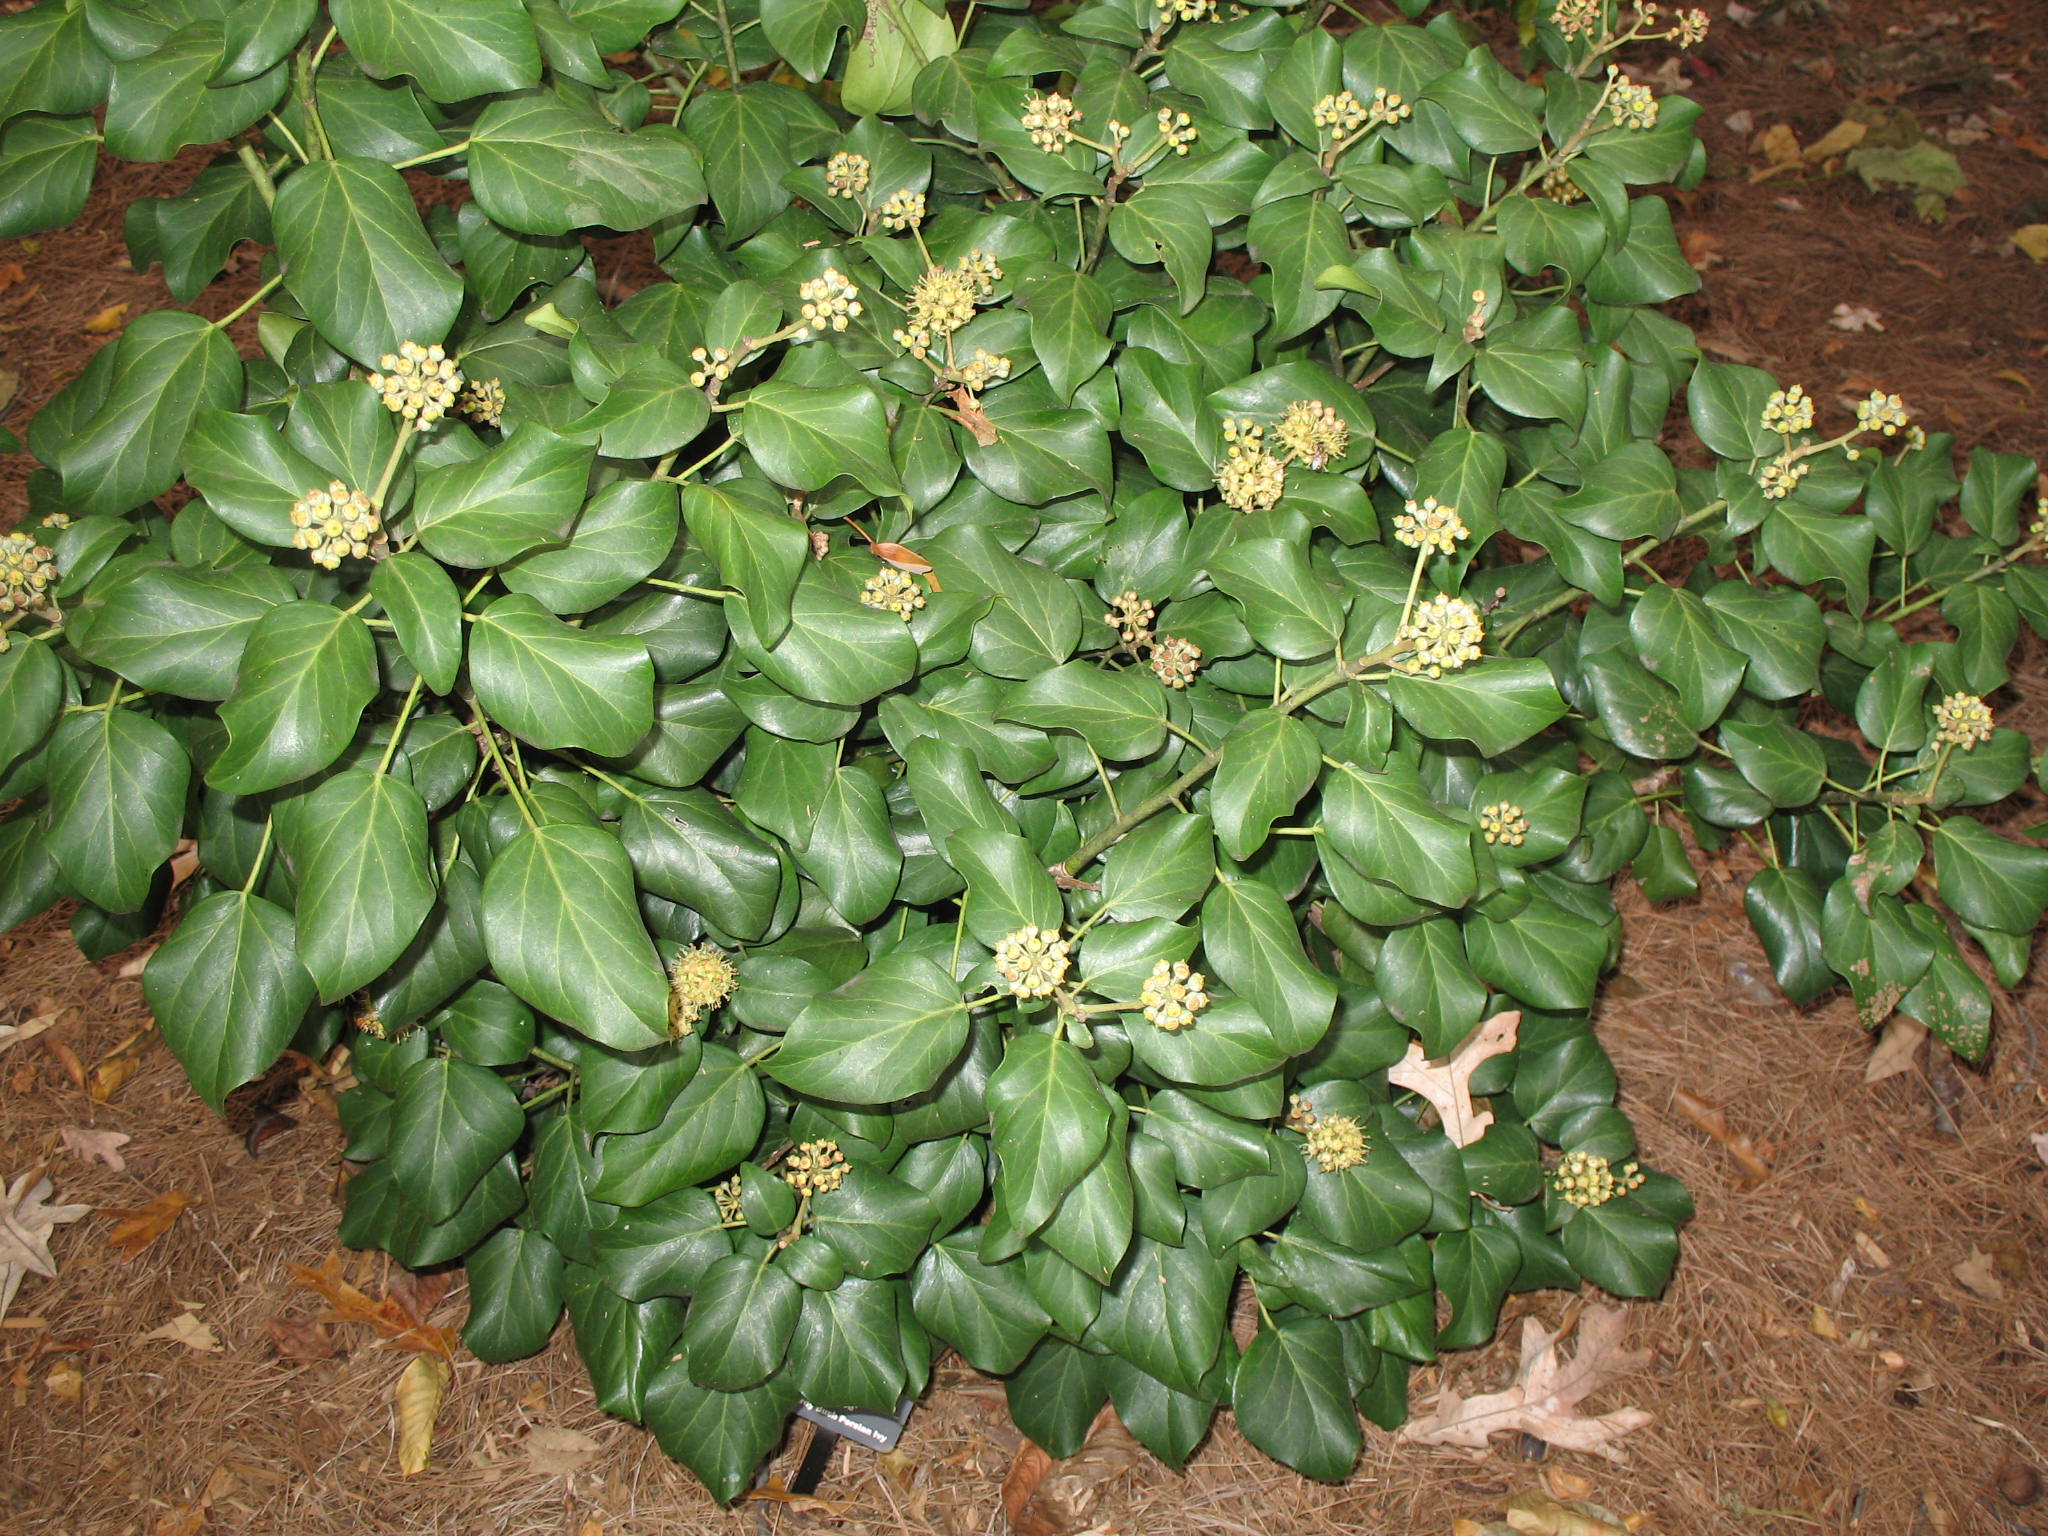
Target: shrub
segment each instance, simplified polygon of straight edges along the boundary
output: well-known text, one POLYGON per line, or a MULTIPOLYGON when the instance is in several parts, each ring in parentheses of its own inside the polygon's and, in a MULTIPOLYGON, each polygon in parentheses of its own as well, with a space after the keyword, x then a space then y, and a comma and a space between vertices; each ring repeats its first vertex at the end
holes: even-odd
POLYGON ((144 314, 34 417, 31 527, 8 537, 0 707, 0 926, 72 897, 80 947, 103 956, 178 918, 143 979, 163 1035, 211 1105, 290 1047, 352 1046, 345 1242, 470 1271, 469 1347, 492 1360, 539 1349, 566 1305, 599 1399, 733 1498, 797 1401, 878 1410, 922 1389, 939 1345, 1008 1380, 1017 1423, 1056 1454, 1072 1450, 1104 1398, 1167 1461, 1185 1459, 1222 1403, 1260 1448, 1317 1478, 1346 1474, 1368 1419, 1402 1422, 1410 1364, 1489 1339, 1506 1291, 1579 1284, 1652 1296, 1672 1271, 1685 1192, 1642 1167, 1586 1010, 1621 941, 1609 881, 1627 866, 1658 899, 1693 888, 1683 842, 1747 836, 1766 856, 1748 903, 1795 1001, 1847 980, 1868 1023, 1904 1007, 1966 1056, 1985 1049, 1989 1000, 1958 933, 2015 982, 2048 892, 2048 857, 1972 817, 2022 784, 2025 744, 1986 715, 2022 617, 2048 628, 2048 591, 2018 517, 2033 465, 1979 452, 1966 479, 1880 395, 1838 436, 1814 436, 1815 402, 1753 370, 1710 365, 1656 305, 1695 287, 1651 184, 1699 175, 1693 106, 1614 75, 1612 6, 1572 0, 1534 33, 1541 80, 1518 79, 1450 19, 1329 31, 1319 11, 1091 0, 1057 22, 998 5, 953 18, 912 0, 472 0, 459 23, 420 0, 203 0, 159 10, 45 3, 0 21, 0 234, 61 224, 83 205, 99 144, 130 160, 231 140, 186 193, 129 209, 130 246, 189 304, 243 239, 265 247, 255 358, 193 312, 144 314), (579 234, 647 230, 668 280, 606 304, 579 234), (1659 442, 1681 389, 1705 455, 1680 469, 1659 442), (405 168, 468 180, 469 200, 419 212, 405 168), (1242 1355, 1226 1323, 1242 1273, 1259 1327, 1242 1355), (167 859, 190 836, 198 870, 174 895, 167 859))

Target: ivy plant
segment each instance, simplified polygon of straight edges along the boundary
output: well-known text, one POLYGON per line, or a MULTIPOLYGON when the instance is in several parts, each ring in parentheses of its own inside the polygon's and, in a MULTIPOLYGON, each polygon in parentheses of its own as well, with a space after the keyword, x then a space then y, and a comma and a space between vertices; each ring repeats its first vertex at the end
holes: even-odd
POLYGON ((1047 11, 900 0, 47 0, 0 20, 0 236, 61 225, 83 207, 99 151, 146 162, 221 145, 184 193, 127 209, 130 250, 190 305, 243 241, 263 250, 260 287, 233 314, 145 313, 32 419, 29 521, 0 544, 0 928, 68 898, 80 948, 97 958, 171 926, 142 979, 163 1036, 213 1106, 287 1049, 349 1052, 346 1243, 469 1271, 468 1347, 495 1361, 540 1349, 565 1309, 603 1407, 647 1426, 723 1500, 741 1492, 795 1403, 882 1410, 923 1389, 939 1348, 1006 1378, 1017 1424, 1056 1455, 1075 1449, 1102 1401, 1167 1462, 1184 1461, 1224 1405, 1258 1447, 1315 1478, 1344 1477, 1371 1422, 1402 1422, 1411 1366, 1490 1339, 1506 1292, 1581 1284, 1650 1297, 1667 1283, 1687 1195, 1644 1166, 1587 1011, 1623 940, 1609 885, 1626 868, 1657 899, 1693 889, 1686 848, 1745 836, 1767 861, 1747 899, 1784 990, 1799 1002, 1846 981, 1867 1024, 1904 1009, 1965 1056, 1985 1050, 1991 1000, 1973 959, 2016 983, 2048 894, 2048 853, 1986 823, 2031 772, 2024 741, 1989 715, 2022 621, 2048 632, 2032 463, 1921 436, 1891 395, 1844 404, 1713 362, 1656 306, 1696 286, 1653 185, 1700 176, 1694 107, 1614 68, 1622 44, 1692 42, 1705 23, 1563 0, 1510 68, 1451 16, 1385 25, 1293 6, 1102 0, 1047 11), (611 303, 585 249, 587 232, 644 232, 667 279, 611 303), (1680 399, 1704 452, 1673 460, 1666 423, 1680 399), (1249 1347, 1227 1325, 1238 1297, 1257 1302, 1249 1347), (253 311, 255 356, 226 329, 253 311))

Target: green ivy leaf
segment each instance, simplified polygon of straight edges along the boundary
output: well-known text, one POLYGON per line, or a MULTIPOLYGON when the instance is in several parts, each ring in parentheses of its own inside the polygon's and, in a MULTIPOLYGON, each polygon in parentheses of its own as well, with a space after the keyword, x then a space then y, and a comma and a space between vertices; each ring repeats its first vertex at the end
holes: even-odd
POLYGON ((1234 1265, 1222 1260, 1191 1232, 1178 1247, 1139 1235, 1103 1298, 1096 1329, 1099 1339, 1119 1356, 1176 1391, 1196 1396, 1221 1350, 1234 1265))
POLYGON ((1336 1483, 1348 1476, 1362 1447, 1362 1435, 1342 1365, 1342 1347, 1336 1325, 1325 1317, 1290 1317, 1262 1328, 1237 1364, 1231 1399, 1239 1427, 1252 1443, 1305 1476, 1336 1483))
MULTIPOLYGON (((0 123, 0 238, 17 238, 66 225, 77 218, 89 198, 96 166, 98 134, 93 118, 27 116, 0 123)), ((93 52, 102 71, 108 68, 104 57, 93 52)))
POLYGON ((496 720, 533 745, 544 748, 581 748, 616 757, 629 752, 653 724, 653 667, 644 645, 630 638, 590 635, 557 620, 535 598, 515 592, 495 600, 477 620, 471 642, 470 678, 480 704, 496 720))
MULTIPOLYGON (((377 978, 403 954, 433 907, 435 892, 429 849, 426 809, 416 790, 388 774, 355 769, 334 775, 308 796, 295 817, 293 837, 299 898, 296 915, 297 946, 301 962, 313 977, 322 1001, 333 1002, 377 978)), ((453 1213, 452 1203, 431 1218, 438 1221, 453 1213)), ((508 1148, 499 1147, 486 1162, 508 1148)))
POLYGON ((392 623, 399 646, 432 692, 445 695, 453 688, 463 653, 461 597, 446 569, 421 551, 399 551, 377 563, 370 587, 392 623))
POLYGON ((782 1269, 767 1262, 770 1255, 734 1254, 712 1265, 697 1289, 682 1335, 692 1380, 700 1386, 731 1393, 758 1386, 782 1367, 802 1306, 803 1292, 782 1269))
POLYGON ((461 1330, 464 1346, 481 1360, 498 1363, 532 1355, 544 1348, 561 1314, 563 1261, 560 1253, 543 1233, 511 1226, 492 1235, 464 1260, 470 1295, 470 1310, 461 1330))
POLYGON ((785 1370, 757 1388, 729 1394, 696 1385, 684 1361, 669 1361, 652 1374, 645 1391, 646 1422, 665 1452, 689 1468, 719 1502, 729 1504, 747 1489, 757 1466, 779 1441, 799 1395, 793 1372, 785 1370))
POLYGON ((765 1098, 755 1069, 727 1046, 706 1043, 698 1070, 687 1086, 673 1098, 659 1124, 645 1133, 606 1137, 602 1172, 589 1190, 590 1198, 636 1208, 727 1171, 754 1147, 766 1118, 765 1098))
POLYGON ((1216 974, 1260 1015, 1283 1050, 1292 1055, 1312 1048, 1327 1031, 1335 1007, 1336 980, 1315 967, 1305 956, 1292 912, 1273 888, 1254 880, 1223 877, 1205 899, 1202 908, 1203 950, 1216 974))
POLYGON ((768 1067, 772 1075, 796 1091, 841 1103, 883 1104, 928 1090, 967 1043, 968 1015, 956 983, 937 963, 913 952, 883 956, 844 985, 813 1000, 791 1021, 782 1047, 768 1067))
MULTIPOLYGON (((241 657, 252 630, 265 613, 296 596, 289 583, 267 565, 222 570, 190 570, 167 565, 145 569, 116 587, 78 642, 81 654, 141 687, 189 699, 224 700, 233 690, 241 657)), ((24 651, 25 656, 50 655, 47 646, 24 651)))
POLYGON ((336 0, 331 13, 351 56, 373 77, 411 74, 434 101, 449 104, 492 93, 522 90, 540 84, 542 63, 533 26, 519 0, 475 0, 455 13, 424 0, 336 0))
POLYGON ((483 883, 483 915, 486 946, 495 971, 508 986, 536 1008, 597 1041, 621 1050, 639 1049, 667 1039, 668 988, 633 899, 632 865, 616 839, 594 827, 557 823, 526 828, 497 854, 483 883))
POLYGON ((1389 699, 1403 720, 1427 737, 1470 741, 1489 757, 1511 750, 1564 716, 1568 709, 1546 664, 1536 660, 1500 658, 1478 661, 1431 680, 1395 672, 1387 681, 1389 699))
POLYGON ((1166 736, 1164 697, 1158 683, 1137 669, 1111 673, 1085 661, 1072 661, 1040 673, 1009 690, 997 717, 1047 729, 1064 729, 1078 734, 1103 758, 1123 760, 1145 758, 1158 751, 1166 736))
MULTIPOLYGON (((622 230, 643 228, 664 218, 687 213, 704 199, 704 185, 696 152, 682 135, 658 128, 622 134, 596 107, 573 106, 558 96, 538 94, 497 99, 470 130, 468 163, 475 198, 485 214, 507 229, 541 235, 563 235, 592 225, 622 230)), ((642 457, 669 451, 662 447, 647 454, 626 453, 617 456, 642 457)), ((694 430, 667 446, 680 446, 694 430)))
POLYGON ((918 1263, 911 1287, 917 1319, 932 1333, 956 1349, 976 1370, 1005 1375, 1017 1369, 1045 1334, 1051 1319, 1025 1286, 1019 1263, 984 1264, 977 1255, 978 1241, 968 1233, 956 1233, 930 1246, 918 1263))
POLYGON ((241 393, 243 369, 227 336, 196 316, 177 311, 155 311, 137 318, 103 355, 111 358, 109 384, 100 404, 65 437, 51 461, 63 478, 65 504, 82 513, 123 513, 172 487, 177 482, 180 458, 193 420, 202 410, 233 407, 241 393))
POLYGON ((1427 797, 1414 770, 1390 760, 1385 772, 1375 773, 1348 766, 1327 776, 1323 794, 1323 829, 1335 851, 1356 868, 1417 897, 1449 908, 1463 905, 1477 887, 1469 836, 1464 826, 1438 809, 1427 797))
POLYGON ((2018 934, 2034 931, 2048 905, 2048 849, 2010 841, 1967 815, 1946 816, 1932 838, 1935 878, 1943 900, 1964 921, 1978 927, 2018 934))
POLYGON ((428 1222, 442 1222, 453 1216, 491 1168, 515 1145, 525 1131, 525 1116, 510 1087, 491 1070, 447 1057, 431 1057, 412 1066, 402 1078, 393 1111, 389 1165, 400 1193, 428 1222))
POLYGON ((996 1189, 1015 1230, 1028 1236, 1050 1220, 1061 1198, 1079 1181, 1099 1156, 1108 1136, 1109 1116, 1091 1072, 1074 1047, 1044 1034, 1028 1033, 1009 1039, 1001 1065, 990 1078, 986 1092, 993 1129, 993 1145, 1002 1162, 996 1189))
POLYGON ((164 1036, 198 1093, 218 1112, 232 1090, 265 1070, 291 1040, 314 996, 313 983, 295 957, 292 918, 278 907, 247 892, 219 892, 193 905, 170 938, 152 955, 143 974, 143 992, 164 1036))
POLYGON ((594 452, 592 446, 557 435, 536 422, 517 427, 499 446, 476 459, 424 468, 404 525, 434 557, 450 565, 479 568, 503 564, 541 545, 563 540, 583 503, 594 452))

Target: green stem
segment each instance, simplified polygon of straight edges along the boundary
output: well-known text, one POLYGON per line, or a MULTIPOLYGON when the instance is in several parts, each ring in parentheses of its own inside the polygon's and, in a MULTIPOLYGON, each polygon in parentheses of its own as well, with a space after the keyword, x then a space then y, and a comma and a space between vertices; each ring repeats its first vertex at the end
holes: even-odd
POLYGON ((319 158, 331 160, 334 155, 319 112, 316 87, 309 57, 301 52, 293 59, 293 74, 295 90, 319 151, 319 158))
POLYGON ((273 821, 266 815, 257 853, 252 861, 251 870, 242 890, 244 895, 251 894, 261 876, 267 856, 273 840, 273 821))
POLYGON ((739 87, 741 71, 738 63, 734 33, 729 17, 725 0, 713 0, 713 14, 721 36, 728 69, 728 88, 736 91, 739 87))
POLYGON ((277 193, 273 178, 253 145, 244 142, 237 145, 236 153, 268 209, 274 205, 277 193))
POLYGON ((389 771, 411 714, 417 704, 423 685, 423 678, 416 674, 400 714, 393 723, 392 732, 377 769, 378 774, 385 774, 389 771))
POLYGON ((739 592, 720 588, 709 588, 657 578, 646 578, 644 584, 667 590, 671 590, 695 597, 717 600, 740 596, 739 592))
POLYGON ((574 1074, 579 1070, 573 1062, 538 1047, 534 1047, 529 1050, 530 1057, 558 1070, 574 1074))
POLYGON ((401 423, 394 444, 381 473, 376 487, 370 498, 372 509, 381 514, 388 493, 407 445, 415 430, 414 423, 408 420, 401 423))
POLYGON ((259 303, 284 282, 283 273, 268 280, 243 302, 226 315, 209 323, 217 331, 225 329, 259 303))
POLYGON ((441 149, 392 163, 391 169, 401 171, 467 152, 474 142, 470 137, 441 149))
POLYGON ((516 779, 508 767, 498 747, 490 722, 480 707, 472 702, 471 709, 473 725, 481 737, 500 780, 504 784, 528 830, 537 830, 537 823, 516 779))
MULTIPOLYGON (((1520 618, 1498 637, 1497 645, 1502 651, 1527 628, 1551 614, 1570 606, 1586 594, 1575 588, 1542 603, 1520 618)), ((1630 554, 1645 554, 1650 550, 1681 537, 1693 528, 1726 510, 1728 503, 1718 498, 1684 517, 1668 536, 1662 539, 1649 540, 1633 549, 1630 554)))

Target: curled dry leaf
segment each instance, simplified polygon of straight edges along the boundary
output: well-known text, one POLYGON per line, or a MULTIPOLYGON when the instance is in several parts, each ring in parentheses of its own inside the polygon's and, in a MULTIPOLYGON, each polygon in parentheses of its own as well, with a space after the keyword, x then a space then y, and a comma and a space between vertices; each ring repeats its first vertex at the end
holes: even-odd
POLYGON ((409 1362, 393 1387, 397 1426, 399 1467, 402 1475, 411 1476, 424 1472, 430 1463, 433 1432, 452 1371, 446 1360, 430 1354, 419 1354, 409 1362))
POLYGON ((1683 1089, 1674 1092, 1674 1105, 1685 1119, 1721 1146, 1738 1165, 1750 1184, 1760 1184, 1770 1178, 1773 1169, 1748 1134, 1735 1132, 1728 1122, 1724 1109, 1683 1089))
POLYGON ((223 1347, 211 1326, 192 1312, 182 1312, 169 1321, 141 1336, 145 1340, 157 1340, 183 1344, 196 1351, 208 1353, 220 1353, 223 1347))
POLYGON ((0 1054, 15 1046, 24 1044, 51 1028, 61 1015, 54 1011, 36 1015, 24 1020, 21 1024, 0 1026, 0 1054))
POLYGON ((1031 1441, 1024 1441, 1003 1484, 1003 1503, 1008 1524, 1016 1536, 1068 1536, 1088 1528, 1106 1490, 1143 1460, 1145 1453, 1107 1405, 1097 1414, 1080 1453, 1058 1462, 1031 1441))
POLYGON ((111 1170, 120 1173, 127 1165, 119 1149, 133 1139, 130 1135, 109 1130, 87 1129, 74 1126, 65 1126, 60 1129, 60 1139, 66 1149, 82 1159, 99 1159, 111 1170))
POLYGON ((82 1372, 76 1364, 68 1360, 57 1363, 44 1378, 43 1387, 53 1397, 73 1408, 83 1408, 84 1383, 82 1372))
POLYGON ((1951 1272, 1956 1280, 1974 1294, 1987 1301, 1995 1303, 2004 1301, 2007 1293, 2004 1285, 1997 1275, 1993 1257, 1973 1245, 1965 1260, 1953 1267, 1951 1272))
POLYGON ((157 1038, 155 1028, 151 1026, 135 1032, 92 1066, 86 1075, 85 1090, 94 1101, 104 1103, 139 1069, 157 1038))
POLYGON ((1629 1536, 1628 1527, 1608 1517, 1608 1513, 1580 1501, 1562 1502, 1541 1492, 1531 1490, 1514 1496, 1505 1507, 1505 1523, 1521 1536, 1629 1536))
POLYGON ((309 1361, 334 1358, 337 1350, 324 1325, 316 1320, 280 1315, 271 1319, 266 1326, 274 1351, 280 1360, 309 1361))
POLYGON ((1464 1147, 1478 1140, 1495 1120, 1491 1111, 1475 1108, 1469 1090, 1469 1078, 1484 1061, 1515 1048, 1521 1014, 1517 1011, 1500 1014, 1482 1023, 1449 1057, 1437 1062, 1426 1061, 1419 1043, 1411 1042, 1403 1059, 1388 1070, 1388 1082, 1417 1092, 1437 1110, 1444 1133, 1455 1146, 1464 1147))
POLYGON ((393 1348, 412 1350, 452 1359, 454 1336, 448 1329, 427 1325, 391 1297, 376 1302, 343 1278, 340 1255, 331 1253, 318 1270, 295 1264, 287 1266, 297 1284, 314 1291, 329 1303, 330 1310, 319 1322, 362 1322, 375 1329, 381 1342, 393 1348))
POLYGON ((1929 1033, 1925 1025, 1903 1014, 1895 1014, 1884 1026, 1863 1074, 1864 1084, 1869 1085, 1910 1070, 1915 1054, 1929 1033))
POLYGON ((602 1448, 596 1439, 582 1432, 568 1428, 542 1426, 532 1430, 526 1438, 526 1449, 535 1471, 547 1476, 570 1474, 582 1469, 597 1457, 602 1448))
POLYGON ((746 1500, 771 1502, 786 1506, 792 1513, 818 1515, 832 1520, 842 1519, 851 1511, 851 1501, 835 1501, 821 1498, 815 1495, 794 1493, 778 1476, 770 1478, 765 1484, 748 1491, 744 1496, 746 1500))
POLYGON ((146 1205, 138 1208, 101 1208, 94 1211, 95 1215, 115 1221, 115 1227, 108 1237, 108 1246, 121 1252, 123 1263, 130 1263, 162 1236, 195 1201, 190 1197, 177 1191, 167 1191, 153 1197, 146 1205))
POLYGON ((1650 1413, 1630 1407, 1591 1417, 1578 1415, 1576 1406, 1609 1379, 1641 1368, 1652 1357, 1648 1351, 1626 1351, 1619 1346, 1628 1321, 1625 1309, 1589 1305, 1580 1316, 1576 1352, 1567 1360, 1559 1348, 1566 1329, 1551 1332, 1535 1317, 1524 1317, 1521 1344, 1522 1362, 1515 1382, 1505 1389, 1467 1399, 1448 1389, 1440 1393, 1432 1414, 1412 1420, 1397 1437, 1413 1443, 1484 1449, 1494 1434, 1519 1430, 1563 1449, 1593 1452, 1618 1461, 1626 1458, 1614 1441, 1652 1421, 1650 1413))

